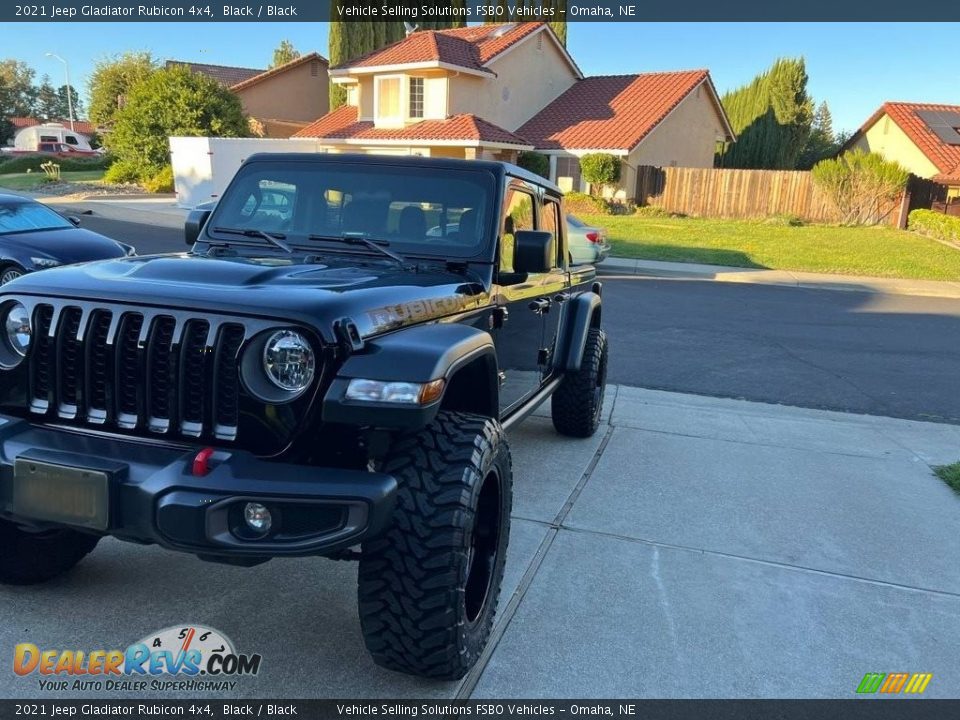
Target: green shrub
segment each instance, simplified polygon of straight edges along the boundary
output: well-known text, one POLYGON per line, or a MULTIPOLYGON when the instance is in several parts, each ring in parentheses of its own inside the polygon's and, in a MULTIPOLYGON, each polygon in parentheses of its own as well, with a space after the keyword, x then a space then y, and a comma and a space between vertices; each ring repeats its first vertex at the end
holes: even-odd
POLYGON ((151 177, 143 181, 143 187, 147 192, 156 193, 169 193, 174 191, 174 179, 171 165, 167 165, 160 171, 151 177))
POLYGON ((829 198, 840 214, 844 223, 854 225, 873 225, 882 221, 885 215, 880 209, 901 197, 910 174, 897 163, 888 161, 876 153, 867 153, 860 149, 844 153, 841 157, 823 160, 812 168, 812 177, 815 185, 829 198))
POLYGON ((216 81, 207 76, 192 72, 181 66, 153 71, 130 89, 123 107, 117 112, 108 140, 108 146, 123 162, 137 169, 137 180, 144 181, 156 176, 170 162, 169 136, 205 137, 246 137, 250 135, 249 124, 238 97, 216 81))
POLYGON ((908 215, 908 228, 920 233, 940 240, 956 242, 960 242, 960 217, 951 216, 925 209, 915 209, 908 215))
POLYGON ((575 214, 611 214, 611 209, 610 204, 604 199, 583 193, 575 192, 565 193, 565 205, 567 212, 575 214))
POLYGON ((142 175, 142 169, 137 163, 124 160, 118 160, 111 165, 104 174, 104 181, 111 184, 125 184, 140 183, 142 175))
POLYGON ((651 205, 647 206, 636 207, 634 211, 635 216, 652 218, 669 217, 672 215, 661 206, 651 205))
POLYGON ((517 163, 520 167, 545 178, 549 178, 549 157, 541 153, 530 151, 524 151, 519 153, 517 163))
POLYGON ((8 174, 30 172, 42 172, 42 165, 52 159, 60 166, 62 172, 97 170, 103 170, 108 168, 113 160, 105 155, 100 157, 87 159, 55 158, 45 154, 31 154, 29 155, 17 155, 5 160, 0 160, 0 174, 8 174))
POLYGON ((618 183, 620 178, 621 162, 619 158, 613 155, 605 153, 592 153, 580 157, 580 167, 583 178, 592 185, 598 187, 601 195, 604 188, 618 183))

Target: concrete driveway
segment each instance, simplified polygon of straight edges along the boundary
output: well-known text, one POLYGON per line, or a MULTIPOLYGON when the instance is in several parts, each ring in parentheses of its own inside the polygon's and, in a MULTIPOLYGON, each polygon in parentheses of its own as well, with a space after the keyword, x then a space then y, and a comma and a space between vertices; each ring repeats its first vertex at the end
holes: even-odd
MULTIPOLYGON (((930 465, 960 460, 960 427, 611 387, 604 426, 595 438, 577 442, 556 436, 543 410, 512 434, 516 492, 510 554, 495 639, 477 670, 461 683, 425 682, 377 669, 363 650, 356 616, 355 565, 315 560, 277 560, 249 570, 219 566, 165 551, 106 541, 69 576, 38 588, 1 588, 0 662, 9 669, 14 644, 27 641, 49 648, 101 649, 123 647, 155 630, 183 623, 201 623, 224 631, 242 652, 263 654, 262 672, 221 697, 824 697, 850 698, 865 672, 932 672, 926 696, 960 697, 960 499, 930 473, 930 465)), ((38 689, 36 676, 22 678, 0 671, 2 697, 51 697, 38 689)), ((105 697, 103 692, 57 693, 56 697, 105 697)))

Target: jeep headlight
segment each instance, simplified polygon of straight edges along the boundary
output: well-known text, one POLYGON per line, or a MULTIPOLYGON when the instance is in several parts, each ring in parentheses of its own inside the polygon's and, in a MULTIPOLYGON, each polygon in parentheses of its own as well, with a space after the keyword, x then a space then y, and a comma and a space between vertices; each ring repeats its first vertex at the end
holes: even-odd
POLYGON ((299 393, 306 389, 313 382, 316 366, 315 354, 308 340, 298 332, 291 330, 282 330, 274 333, 266 340, 263 350, 263 368, 268 378, 274 385, 282 390, 293 393, 299 393))
POLYGON ((350 401, 410 405, 427 405, 433 403, 442 396, 445 383, 443 378, 424 383, 386 381, 358 378, 353 378, 349 383, 345 392, 345 399, 350 401))
POLYGON ((3 317, 6 345, 12 352, 3 353, 6 357, 2 358, 4 365, 11 367, 19 363, 29 349, 32 338, 32 331, 30 314, 27 308, 18 301, 7 307, 3 317))

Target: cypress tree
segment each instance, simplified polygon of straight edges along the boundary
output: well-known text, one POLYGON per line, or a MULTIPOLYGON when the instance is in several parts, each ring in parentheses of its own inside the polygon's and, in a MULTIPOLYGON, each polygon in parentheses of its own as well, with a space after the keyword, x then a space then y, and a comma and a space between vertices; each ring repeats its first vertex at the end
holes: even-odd
MULTIPOLYGON (((555 20, 548 22, 551 27, 564 47, 567 45, 567 22, 563 20, 555 20)), ((567 11, 567 0, 552 0, 551 5, 554 9, 554 18, 562 17, 566 16, 565 12, 560 11, 567 11)))
POLYGON ((727 167, 772 169, 795 169, 809 135, 813 112, 813 104, 806 90, 808 78, 803 58, 795 59, 778 59, 769 70, 759 75, 747 85, 723 95, 722 104, 739 139, 726 153, 723 164, 727 167))
MULTIPOLYGON (((331 19, 329 26, 329 33, 328 54, 330 66, 334 67, 350 59, 349 36, 347 32, 348 23, 342 20, 331 19)), ((329 106, 331 111, 343 105, 346 100, 346 90, 341 86, 331 82, 329 86, 329 106)), ((331 0, 331 18, 335 17, 334 8, 335 0, 331 0)))

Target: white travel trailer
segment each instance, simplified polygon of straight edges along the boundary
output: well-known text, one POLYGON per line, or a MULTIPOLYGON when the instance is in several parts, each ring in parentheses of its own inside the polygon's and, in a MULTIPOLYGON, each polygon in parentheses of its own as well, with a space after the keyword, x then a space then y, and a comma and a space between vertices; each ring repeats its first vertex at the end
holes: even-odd
POLYGON ((65 144, 78 151, 93 152, 88 137, 80 133, 72 131, 69 127, 59 123, 50 123, 24 128, 17 132, 14 139, 14 151, 31 151, 35 152, 41 149, 41 144, 65 144))

